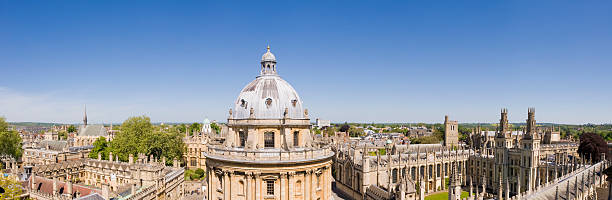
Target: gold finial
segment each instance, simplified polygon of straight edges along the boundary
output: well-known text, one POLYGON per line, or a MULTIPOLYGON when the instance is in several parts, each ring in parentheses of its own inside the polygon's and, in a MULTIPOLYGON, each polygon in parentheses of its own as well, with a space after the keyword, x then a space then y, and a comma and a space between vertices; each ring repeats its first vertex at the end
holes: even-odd
POLYGON ((270 46, 268 44, 267 46, 267 50, 269 53, 270 49, 270 46))

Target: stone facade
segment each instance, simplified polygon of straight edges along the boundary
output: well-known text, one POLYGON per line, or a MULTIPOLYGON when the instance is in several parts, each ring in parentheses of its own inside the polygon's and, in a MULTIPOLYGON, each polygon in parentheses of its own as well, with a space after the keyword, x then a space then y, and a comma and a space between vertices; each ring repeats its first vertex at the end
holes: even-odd
POLYGON ((183 158, 186 163, 187 169, 196 169, 200 168, 202 169, 206 169, 205 164, 205 157, 202 153, 206 150, 206 146, 208 138, 212 136, 212 130, 210 127, 211 122, 207 119, 205 119, 201 131, 196 131, 190 135, 187 131, 185 134, 184 141, 186 148, 183 158))
POLYGON ((385 199, 381 194, 380 190, 386 191, 388 199, 404 199, 421 198, 433 192, 454 190, 450 191, 455 200, 458 186, 475 190, 470 199, 485 199, 489 198, 508 199, 522 193, 532 193, 542 186, 559 177, 566 176, 576 170, 580 163, 585 163, 585 159, 580 159, 577 155, 578 144, 570 142, 559 142, 551 144, 546 144, 540 139, 544 133, 537 130, 535 118, 535 109, 529 108, 528 113, 527 125, 524 131, 514 131, 509 128, 506 109, 502 110, 499 129, 491 133, 478 129, 479 134, 472 133, 470 146, 466 145, 459 145, 455 148, 438 144, 430 145, 407 145, 389 144, 385 146, 376 146, 374 142, 368 141, 353 141, 337 143, 333 149, 336 153, 333 166, 335 173, 336 185, 341 192, 355 199, 385 199), (416 188, 413 192, 399 183, 411 182, 416 188), (446 178, 455 181, 447 189, 446 178), (452 173, 452 166, 456 166, 457 173, 452 173))
POLYGON ((207 149, 203 154, 206 158, 206 167, 208 186, 208 199, 241 200, 256 200, 267 199, 274 200, 297 199, 311 199, 326 200, 331 198, 331 170, 333 151, 324 144, 315 142, 310 132, 311 125, 307 110, 302 108, 302 102, 297 94, 290 85, 276 74, 276 58, 268 49, 261 61, 261 75, 254 81, 246 86, 239 96, 234 110, 230 110, 226 132, 224 141, 217 143, 211 142, 207 145, 207 149))
POLYGON ((35 199, 73 199, 95 193, 105 199, 181 199, 184 195, 184 169, 180 168, 177 160, 172 168, 164 165, 165 159, 161 162, 157 162, 152 159, 147 160, 146 156, 142 155, 135 162, 133 156, 129 156, 129 162, 120 162, 117 160, 112 160, 112 153, 108 160, 94 159, 88 158, 47 165, 37 166, 32 169, 32 174, 28 181, 30 186, 28 191, 31 197, 35 199))
POLYGON ((445 125, 444 144, 445 146, 449 146, 454 147, 458 146, 459 142, 458 138, 459 134, 458 129, 458 122, 456 121, 449 120, 448 116, 445 116, 444 127, 445 125))

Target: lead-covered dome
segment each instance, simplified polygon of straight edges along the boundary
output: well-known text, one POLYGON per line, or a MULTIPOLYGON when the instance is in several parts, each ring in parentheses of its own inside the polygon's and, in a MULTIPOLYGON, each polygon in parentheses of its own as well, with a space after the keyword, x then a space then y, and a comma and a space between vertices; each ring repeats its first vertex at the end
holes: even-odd
POLYGON ((267 50, 267 52, 262 55, 262 57, 261 61, 264 62, 268 61, 275 62, 276 60, 275 55, 270 52, 270 48, 268 45, 267 50))
POLYGON ((245 119, 249 118, 264 119, 280 119, 285 118, 285 110, 287 110, 287 118, 298 119, 303 119, 307 118, 302 105, 302 102, 298 94, 290 84, 277 75, 276 70, 276 61, 268 46, 268 50, 262 57, 262 66, 261 75, 242 89, 236 100, 233 113, 231 117, 234 119, 245 119), (252 111, 253 116, 250 115, 252 111))
POLYGON ((245 119, 250 117, 251 107, 253 110, 253 117, 257 119, 279 119, 284 118, 285 107, 287 108, 288 114, 287 118, 300 119, 305 118, 301 100, 298 94, 290 84, 278 76, 259 76, 242 90, 235 103, 233 118, 236 119, 245 119))

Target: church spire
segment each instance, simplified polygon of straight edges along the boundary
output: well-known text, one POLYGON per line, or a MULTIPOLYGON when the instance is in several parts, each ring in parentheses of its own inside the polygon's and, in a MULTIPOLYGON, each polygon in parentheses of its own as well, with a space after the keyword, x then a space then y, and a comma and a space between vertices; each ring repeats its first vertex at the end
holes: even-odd
POLYGON ((83 122, 84 126, 87 126, 87 117, 86 108, 86 104, 85 106, 84 113, 83 122))

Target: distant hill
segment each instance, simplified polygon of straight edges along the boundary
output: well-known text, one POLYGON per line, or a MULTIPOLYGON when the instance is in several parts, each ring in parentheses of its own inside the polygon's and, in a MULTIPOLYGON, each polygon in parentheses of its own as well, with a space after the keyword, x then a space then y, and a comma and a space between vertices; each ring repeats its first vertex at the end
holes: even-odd
POLYGON ((55 125, 63 125, 59 123, 52 123, 34 122, 9 122, 10 125, 18 126, 35 127, 51 127, 55 125))

